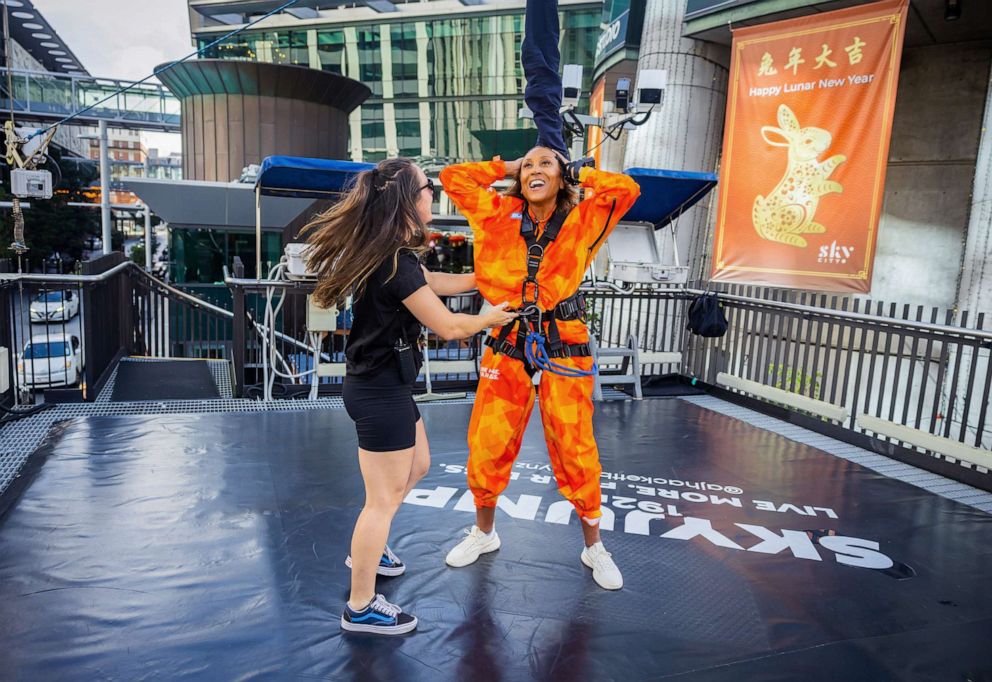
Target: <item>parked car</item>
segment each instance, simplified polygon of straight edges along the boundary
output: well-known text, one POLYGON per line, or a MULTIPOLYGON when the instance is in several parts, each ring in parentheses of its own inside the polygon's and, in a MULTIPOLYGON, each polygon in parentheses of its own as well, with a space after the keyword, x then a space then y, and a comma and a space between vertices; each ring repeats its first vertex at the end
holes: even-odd
POLYGON ((79 313, 79 296, 71 290, 55 290, 40 293, 30 304, 30 318, 33 323, 44 323, 56 321, 67 321, 79 313))
POLYGON ((49 334, 33 336, 18 359, 17 370, 22 386, 35 388, 65 386, 72 386, 80 380, 82 373, 81 345, 78 336, 70 334, 49 334))

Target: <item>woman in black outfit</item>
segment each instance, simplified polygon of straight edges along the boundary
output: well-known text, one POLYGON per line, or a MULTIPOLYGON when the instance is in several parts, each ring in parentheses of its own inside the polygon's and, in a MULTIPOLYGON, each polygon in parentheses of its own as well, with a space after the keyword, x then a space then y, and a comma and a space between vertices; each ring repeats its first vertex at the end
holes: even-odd
POLYGON ((430 454, 424 426, 412 397, 412 387, 423 359, 417 344, 422 323, 446 340, 466 338, 488 328, 505 324, 515 317, 503 304, 477 316, 450 312, 438 297, 475 289, 475 274, 458 275, 427 272, 417 259, 427 245, 434 186, 421 169, 407 159, 389 159, 358 175, 354 185, 343 200, 309 224, 310 262, 319 272, 315 300, 325 307, 341 303, 349 293, 353 296, 353 321, 346 353, 347 364, 343 395, 348 413, 355 422, 359 445, 359 463, 365 485, 366 502, 355 526, 348 564, 352 569, 351 593, 340 622, 344 630, 392 634, 407 633, 416 627, 417 619, 375 593, 375 575, 400 575, 406 568, 386 545, 391 520, 405 496, 429 468, 430 454))

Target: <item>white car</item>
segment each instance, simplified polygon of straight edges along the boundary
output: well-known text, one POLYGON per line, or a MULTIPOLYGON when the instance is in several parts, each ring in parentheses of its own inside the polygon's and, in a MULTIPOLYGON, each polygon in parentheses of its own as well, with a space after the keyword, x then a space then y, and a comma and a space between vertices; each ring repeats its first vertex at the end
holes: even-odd
POLYGON ((23 352, 18 358, 17 369, 22 386, 39 388, 44 387, 71 386, 77 383, 82 375, 82 362, 80 342, 77 336, 69 334, 49 334, 34 336, 25 346, 23 352))
POLYGON ((56 321, 67 321, 79 313, 79 296, 71 290, 56 290, 41 293, 32 301, 29 308, 31 322, 36 323, 44 323, 56 321))

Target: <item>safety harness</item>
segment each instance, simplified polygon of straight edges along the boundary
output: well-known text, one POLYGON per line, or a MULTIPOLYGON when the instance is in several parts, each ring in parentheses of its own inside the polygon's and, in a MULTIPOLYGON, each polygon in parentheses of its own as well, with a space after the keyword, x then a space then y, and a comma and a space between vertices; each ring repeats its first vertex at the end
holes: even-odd
POLYGON ((527 275, 522 283, 520 307, 515 311, 519 313, 517 318, 501 328, 498 335, 486 337, 485 342, 497 353, 501 353, 525 362, 531 374, 541 370, 565 376, 578 377, 594 375, 597 371, 595 365, 588 371, 553 362, 554 358, 587 357, 592 354, 588 343, 574 344, 563 343, 556 322, 580 319, 584 316, 586 309, 584 297, 577 292, 563 300, 550 311, 542 311, 538 303, 540 287, 538 279, 538 273, 548 247, 557 237, 569 213, 555 210, 539 237, 526 202, 522 208, 520 233, 527 247, 527 275), (507 340, 513 329, 517 329, 516 344, 512 344, 507 340), (549 323, 546 337, 542 325, 545 320, 549 323))

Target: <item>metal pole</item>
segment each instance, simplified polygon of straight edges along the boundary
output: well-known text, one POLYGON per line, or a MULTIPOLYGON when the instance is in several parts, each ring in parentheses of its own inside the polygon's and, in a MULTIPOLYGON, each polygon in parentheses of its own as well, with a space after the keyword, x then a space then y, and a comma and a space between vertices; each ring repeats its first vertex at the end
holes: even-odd
POLYGON ((261 197, 260 184, 256 184, 255 193, 255 205, 256 235, 256 280, 263 280, 262 269, 262 255, 261 251, 262 245, 261 203, 261 197))
POLYGON ((152 237, 152 229, 150 207, 145 203, 144 210, 145 236, 145 270, 150 273, 152 270, 152 246, 153 242, 152 237))
POLYGON ((108 151, 107 122, 101 119, 98 123, 99 129, 99 142, 101 197, 101 220, 103 247, 103 254, 110 254, 112 249, 110 194, 110 173, 108 151))

